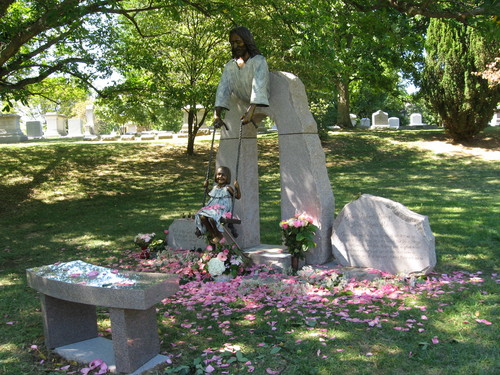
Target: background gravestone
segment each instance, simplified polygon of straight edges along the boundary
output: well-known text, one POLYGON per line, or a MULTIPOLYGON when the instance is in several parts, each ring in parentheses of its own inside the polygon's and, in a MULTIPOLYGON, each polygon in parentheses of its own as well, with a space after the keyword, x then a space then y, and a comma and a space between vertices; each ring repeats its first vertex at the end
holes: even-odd
POLYGON ((26 132, 28 137, 31 138, 39 138, 43 137, 43 130, 42 126, 41 121, 26 121, 26 132))
POLYGON ((44 133, 45 137, 58 137, 67 135, 66 124, 67 126, 67 117, 58 113, 54 112, 50 112, 45 114, 47 130, 45 134, 44 133))
POLYGON ((0 114, 0 143, 12 143, 16 142, 27 141, 28 137, 24 134, 20 128, 20 116, 16 114, 0 114))
POLYGON ((410 122, 409 126, 421 126, 425 125, 422 121, 422 115, 419 113, 412 113, 410 116, 410 122))
POLYGON ((388 115, 387 113, 382 111, 383 110, 378 110, 372 114, 372 123, 371 128, 388 128, 389 126, 389 122, 388 115))
POLYGON ((83 136, 83 120, 79 118, 70 118, 72 119, 68 119, 68 136, 71 137, 79 137, 83 136))
POLYGON ((360 198, 346 205, 337 217, 333 225, 332 242, 333 255, 341 265, 346 266, 374 268, 393 274, 425 273, 430 272, 436 263, 435 244, 435 238, 431 231, 427 216, 421 215, 410 210, 401 204, 385 198, 364 194, 360 198))

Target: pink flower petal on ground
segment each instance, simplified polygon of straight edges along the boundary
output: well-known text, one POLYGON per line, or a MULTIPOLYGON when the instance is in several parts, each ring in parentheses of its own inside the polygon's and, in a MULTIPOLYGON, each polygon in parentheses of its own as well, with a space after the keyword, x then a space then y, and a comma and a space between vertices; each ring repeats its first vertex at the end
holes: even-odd
POLYGON ((33 350, 37 350, 38 348, 38 346, 36 345, 31 345, 30 349, 31 348, 33 350))
POLYGON ((209 373, 213 373, 211 372, 215 371, 215 368, 211 365, 210 364, 205 368, 205 372, 209 373))
POLYGON ((274 371, 270 368, 267 368, 266 370, 267 374, 273 375, 278 374, 281 372, 279 371, 274 371))
POLYGON ((439 342, 438 337, 436 336, 434 336, 431 341, 432 341, 433 344, 438 344, 439 342))
POLYGON ((490 325, 493 323, 489 321, 484 319, 476 319, 476 322, 481 323, 488 325, 490 325))
POLYGON ((89 272, 86 275, 90 278, 94 278, 98 276, 99 275, 99 271, 94 270, 89 272))

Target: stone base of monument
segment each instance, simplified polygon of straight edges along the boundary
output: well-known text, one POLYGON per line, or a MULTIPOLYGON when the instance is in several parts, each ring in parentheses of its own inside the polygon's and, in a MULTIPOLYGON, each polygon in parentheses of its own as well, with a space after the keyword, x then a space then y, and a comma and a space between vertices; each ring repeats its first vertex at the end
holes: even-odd
POLYGON ((403 126, 401 126, 400 125, 399 130, 412 130, 429 129, 436 129, 439 127, 435 125, 431 125, 423 124, 417 125, 413 124, 414 125, 403 126))
MULTIPOLYGON (((113 341, 102 337, 99 337, 59 347, 54 349, 54 352, 69 361, 75 361, 79 363, 87 364, 97 359, 101 359, 107 365, 110 372, 115 373, 117 372, 116 367, 115 354, 113 348, 113 341)), ((158 354, 143 365, 131 373, 129 375, 139 375, 152 370, 167 362, 168 357, 158 354)))
POLYGON ((84 134, 83 141, 99 141, 100 139, 100 137, 96 135, 90 134, 86 134, 85 136, 84 134))
MULTIPOLYGON (((277 269, 284 270, 291 268, 291 255, 287 253, 284 246, 276 245, 271 245, 261 244, 252 248, 244 249, 245 254, 247 254, 252 260, 254 264, 262 264, 277 268, 277 269)), ((299 262, 299 267, 304 266, 304 261, 299 262)))
MULTIPOLYGON (((169 228, 168 242, 168 246, 174 249, 190 250, 195 249, 205 249, 207 245, 203 236, 199 238, 194 235, 196 228, 194 220, 189 218, 182 218, 173 221, 169 228)), ((278 245, 271 245, 261 244, 253 247, 243 249, 244 253, 250 257, 254 264, 263 264, 275 267, 279 269, 284 270, 291 268, 291 255, 285 251, 285 247, 278 245)), ((300 261, 299 267, 303 266, 306 262, 300 261)))

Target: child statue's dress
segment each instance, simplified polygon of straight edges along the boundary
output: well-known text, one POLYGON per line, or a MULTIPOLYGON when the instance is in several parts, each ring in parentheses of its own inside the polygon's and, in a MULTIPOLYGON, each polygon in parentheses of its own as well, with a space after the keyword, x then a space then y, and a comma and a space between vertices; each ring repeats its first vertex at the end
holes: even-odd
POLYGON ((209 193, 210 198, 206 206, 202 207, 195 215, 195 223, 201 234, 206 233, 206 227, 202 224, 200 216, 204 216, 208 218, 212 218, 215 222, 218 230, 222 233, 224 231, 220 223, 220 219, 232 211, 232 196, 228 189, 229 185, 219 188, 216 184, 209 193))

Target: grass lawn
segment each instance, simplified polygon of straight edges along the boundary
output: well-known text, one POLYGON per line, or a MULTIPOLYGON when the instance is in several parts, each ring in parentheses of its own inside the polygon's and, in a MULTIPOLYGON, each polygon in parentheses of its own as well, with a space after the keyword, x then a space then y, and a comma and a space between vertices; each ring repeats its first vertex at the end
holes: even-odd
MULTIPOLYGON (((312 278, 265 273, 224 283, 188 283, 177 296, 157 306, 162 353, 169 356, 172 362, 161 374, 368 374, 500 374, 498 287, 498 258, 500 246, 500 159, 493 157, 500 152, 500 129, 488 128, 475 146, 449 151, 442 130, 400 131, 364 131, 331 133, 324 145, 329 176, 336 200, 336 212, 363 192, 392 199, 419 213, 428 216, 436 238, 437 266, 430 278, 413 281, 391 278, 370 283, 345 281, 341 286, 325 288, 329 273, 312 278)), ((0 313, 0 374, 46 374, 79 373, 82 365, 64 361, 44 348, 40 306, 36 292, 26 286, 25 268, 79 259, 95 264, 141 270, 165 270, 134 258, 133 237, 140 232, 163 232, 174 219, 197 210, 203 201, 202 186, 211 142, 198 142, 195 156, 186 156, 185 147, 166 143, 87 143, 63 141, 41 141, 0 146, 0 313)), ((279 244, 280 196, 277 136, 267 135, 259 139, 261 242, 279 244)), ((99 310, 99 332, 109 337, 109 319, 106 310, 99 310)))

